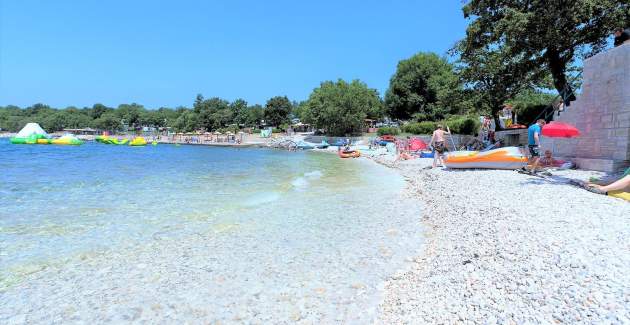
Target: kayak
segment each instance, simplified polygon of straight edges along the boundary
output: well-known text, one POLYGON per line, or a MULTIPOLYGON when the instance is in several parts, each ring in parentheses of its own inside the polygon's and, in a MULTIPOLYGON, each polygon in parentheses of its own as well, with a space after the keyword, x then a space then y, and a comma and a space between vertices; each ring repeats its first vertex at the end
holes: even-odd
POLYGON ((478 151, 456 151, 447 154, 444 163, 448 168, 469 168, 492 169, 506 169, 510 170, 522 168, 527 165, 528 159, 523 154, 518 147, 506 147, 482 152, 478 151))
POLYGON ((361 156, 361 155, 360 151, 356 150, 348 151, 340 151, 342 150, 338 151, 338 154, 340 158, 356 158, 361 156))

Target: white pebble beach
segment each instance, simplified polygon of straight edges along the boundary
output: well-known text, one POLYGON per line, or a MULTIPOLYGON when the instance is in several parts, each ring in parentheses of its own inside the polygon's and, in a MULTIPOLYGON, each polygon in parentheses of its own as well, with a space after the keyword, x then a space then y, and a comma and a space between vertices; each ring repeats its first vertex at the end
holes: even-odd
POLYGON ((387 282, 378 320, 382 324, 552 324, 557 323, 630 324, 630 205, 627 201, 592 193, 565 183, 568 178, 586 180, 601 173, 574 170, 554 171, 551 178, 543 179, 518 173, 514 171, 429 169, 432 159, 420 159, 395 163, 384 158, 374 159, 397 170, 408 180, 410 188, 424 204, 422 219, 428 227, 422 255, 415 258, 410 269, 396 273, 387 282))

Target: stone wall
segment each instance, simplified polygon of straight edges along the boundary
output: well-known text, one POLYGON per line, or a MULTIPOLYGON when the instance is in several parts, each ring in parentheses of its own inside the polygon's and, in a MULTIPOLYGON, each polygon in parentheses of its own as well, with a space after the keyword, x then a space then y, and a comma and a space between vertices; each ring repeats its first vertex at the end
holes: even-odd
POLYGON ((582 94, 554 120, 574 124, 581 132, 581 136, 573 139, 554 139, 543 137, 542 144, 543 149, 552 149, 555 156, 571 158, 577 163, 579 168, 589 169, 610 172, 617 171, 630 164, 630 44, 625 44, 594 56, 584 61, 582 94))

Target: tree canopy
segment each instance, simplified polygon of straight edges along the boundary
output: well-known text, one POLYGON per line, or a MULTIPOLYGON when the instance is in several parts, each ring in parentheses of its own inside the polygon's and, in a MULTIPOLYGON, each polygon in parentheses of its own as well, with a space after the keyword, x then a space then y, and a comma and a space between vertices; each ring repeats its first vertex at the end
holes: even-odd
MULTIPOLYGON (((480 54, 491 53, 498 56, 497 60, 503 62, 502 73, 511 73, 515 83, 527 84, 531 81, 542 82, 546 75, 537 71, 543 67, 544 71, 552 76, 554 88, 568 100, 573 100, 572 86, 567 79, 577 59, 602 51, 606 45, 606 40, 614 28, 626 25, 630 20, 630 2, 615 0, 517 0, 499 1, 473 0, 467 2, 463 8, 464 16, 471 20, 466 32, 466 38, 458 45, 458 49, 466 63, 474 62, 480 54)), ((495 77, 497 70, 494 66, 488 66, 492 69, 481 73, 495 77)), ((480 65, 471 69, 485 69, 486 65, 480 65)))
POLYGON ((395 73, 390 80, 389 88, 385 95, 385 103, 390 117, 401 119, 408 119, 412 117, 421 120, 436 120, 442 118, 449 113, 455 112, 460 108, 455 106, 461 102, 453 99, 461 91, 462 87, 452 65, 445 59, 434 53, 419 53, 409 58, 399 62, 395 73))
POLYGON ((325 130, 327 134, 335 136, 341 136, 361 133, 364 125, 364 119, 369 118, 375 119, 383 116, 383 105, 377 90, 368 88, 366 84, 358 80, 355 80, 349 83, 341 79, 336 82, 330 81, 322 82, 319 87, 313 90, 308 99, 304 104, 303 111, 303 115, 306 121, 319 129, 325 130))
POLYGON ((268 100, 265 106, 264 113, 264 118, 267 124, 274 126, 279 126, 289 122, 289 118, 292 108, 292 104, 286 96, 275 96, 268 100))
MULTIPOLYGON (((165 107, 157 109, 147 109, 141 105, 134 103, 120 105, 116 108, 108 107, 102 104, 98 104, 80 109, 75 107, 68 107, 64 109, 56 109, 40 103, 24 108, 10 105, 5 107, 0 106, 0 130, 16 132, 29 122, 35 122, 40 124, 46 131, 53 132, 69 128, 83 128, 90 127, 100 130, 119 131, 136 130, 142 127, 169 127, 178 132, 190 132, 198 130, 212 131, 232 127, 260 127, 265 113, 265 108, 257 104, 250 107, 244 99, 237 99, 231 102, 217 97, 206 99, 200 94, 196 98, 192 108, 180 107, 174 109, 165 107)), ((286 102, 290 105, 289 99, 284 96, 269 101, 271 109, 287 110, 286 102)), ((281 121, 288 121, 288 113, 281 113, 281 121)))

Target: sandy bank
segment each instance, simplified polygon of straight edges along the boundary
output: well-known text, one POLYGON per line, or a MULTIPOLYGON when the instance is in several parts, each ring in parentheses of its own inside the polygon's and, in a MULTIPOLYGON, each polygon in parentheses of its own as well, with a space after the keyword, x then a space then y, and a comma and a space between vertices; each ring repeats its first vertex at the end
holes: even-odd
MULTIPOLYGON (((430 165, 431 159, 401 162, 394 166, 412 185, 419 199, 426 203, 423 218, 428 230, 424 254, 414 260, 411 270, 399 272, 388 280, 378 322, 385 324, 436 323, 507 324, 540 323, 600 323, 617 324, 630 323, 630 204, 619 199, 598 195, 564 184, 565 177, 585 179, 596 173, 577 171, 553 172, 557 176, 552 182, 510 171, 477 170, 473 171, 451 171, 443 169, 421 169, 430 165)), ((381 158, 381 162, 392 166, 391 162, 381 158)))

